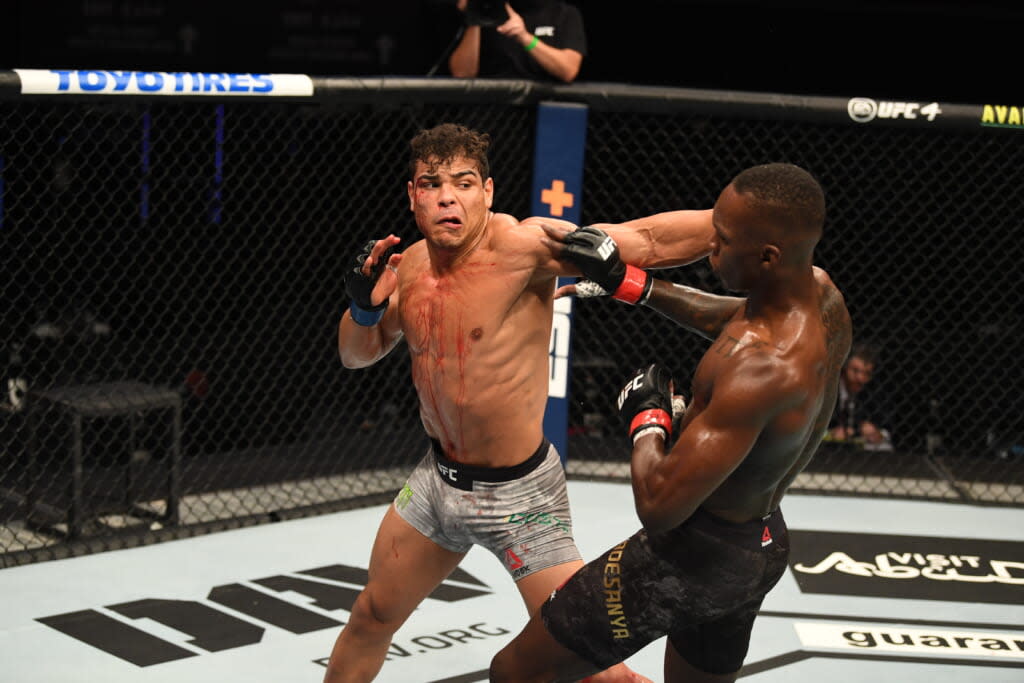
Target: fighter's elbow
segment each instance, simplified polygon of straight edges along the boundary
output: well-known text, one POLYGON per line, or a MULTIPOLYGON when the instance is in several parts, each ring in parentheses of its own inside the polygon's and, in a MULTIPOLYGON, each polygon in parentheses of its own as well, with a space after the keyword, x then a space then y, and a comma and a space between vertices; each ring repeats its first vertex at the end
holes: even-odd
POLYGON ((346 347, 339 345, 339 358, 343 366, 347 369, 359 369, 372 364, 372 361, 368 361, 365 358, 346 347))
POLYGON ((351 370, 363 369, 374 365, 377 359, 373 358, 355 357, 350 356, 346 357, 342 357, 342 363, 345 368, 351 370))
POLYGON ((674 528, 673 525, 666 523, 662 518, 641 517, 641 523, 643 527, 648 534, 659 534, 664 533, 674 528))
POLYGON ((676 526, 667 515, 653 506, 643 505, 638 502, 636 506, 636 510, 639 520, 646 531, 650 534, 658 534, 666 532, 676 526))
POLYGON ((659 534, 672 530, 683 522, 695 511, 688 506, 683 510, 677 505, 672 505, 650 501, 636 501, 636 510, 638 517, 645 530, 650 534, 659 534))

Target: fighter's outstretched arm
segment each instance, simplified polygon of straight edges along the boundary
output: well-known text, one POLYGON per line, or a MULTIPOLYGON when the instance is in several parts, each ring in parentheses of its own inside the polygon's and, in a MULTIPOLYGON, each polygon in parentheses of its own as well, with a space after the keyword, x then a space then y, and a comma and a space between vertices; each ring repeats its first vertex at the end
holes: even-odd
POLYGON ((663 212, 617 224, 601 223, 591 225, 610 235, 618 245, 622 259, 625 263, 644 268, 665 268, 689 264, 709 254, 714 233, 712 222, 712 209, 702 210, 682 210, 663 212))
MULTIPOLYGON (((570 229, 571 224, 553 224, 543 223, 544 244, 558 258, 577 267, 588 280, 559 288, 558 295, 594 296, 611 294, 616 298, 630 303, 647 305, 679 324, 710 339, 714 339, 726 324, 743 306, 745 299, 718 295, 656 279, 649 273, 631 264, 627 264, 617 239, 595 226, 587 226, 578 230, 570 229)), ((628 242, 637 235, 629 233, 628 242)), ((701 212, 675 212, 690 214, 701 212)))

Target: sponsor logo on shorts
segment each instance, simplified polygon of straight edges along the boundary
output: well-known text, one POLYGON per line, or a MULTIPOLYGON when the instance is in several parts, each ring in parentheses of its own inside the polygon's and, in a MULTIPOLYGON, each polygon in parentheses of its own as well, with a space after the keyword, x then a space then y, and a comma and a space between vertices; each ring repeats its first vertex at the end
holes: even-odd
POLYGON ((525 565, 513 571, 512 570, 511 575, 514 580, 518 579, 523 576, 530 572, 530 565, 525 565))
POLYGON ((521 577, 530 571, 530 565, 526 564, 514 551, 512 548, 507 548, 504 553, 504 563, 514 579, 521 577))
POLYGON ((763 532, 761 542, 761 546, 765 547, 771 544, 773 541, 769 528, 765 525, 763 532))
POLYGON ((515 570, 524 566, 522 559, 510 548, 506 549, 504 554, 505 558, 505 563, 509 570, 515 570))
POLYGON ((439 463, 436 464, 439 472, 442 477, 456 483, 458 480, 458 468, 452 467, 439 463))
POLYGON ((616 639, 629 638, 630 634, 628 623, 624 611, 622 601, 622 585, 620 561, 624 550, 629 540, 627 540, 614 547, 607 556, 604 571, 605 604, 612 636, 616 639))
POLYGON ((409 503, 413 495, 413 491, 410 486, 406 483, 395 499, 395 507, 401 510, 405 508, 409 503))
POLYGON ((548 526, 554 526, 566 533, 570 533, 571 530, 567 522, 552 514, 545 512, 532 512, 528 513, 512 513, 506 519, 507 522, 519 525, 536 524, 548 526))

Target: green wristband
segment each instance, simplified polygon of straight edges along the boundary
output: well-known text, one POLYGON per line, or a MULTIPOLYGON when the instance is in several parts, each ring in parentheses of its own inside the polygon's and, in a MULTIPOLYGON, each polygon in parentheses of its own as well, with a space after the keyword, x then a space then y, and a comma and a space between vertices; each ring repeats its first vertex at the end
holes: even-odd
POLYGON ((532 51, 537 45, 539 42, 538 36, 534 35, 530 43, 524 46, 524 51, 528 52, 532 51))

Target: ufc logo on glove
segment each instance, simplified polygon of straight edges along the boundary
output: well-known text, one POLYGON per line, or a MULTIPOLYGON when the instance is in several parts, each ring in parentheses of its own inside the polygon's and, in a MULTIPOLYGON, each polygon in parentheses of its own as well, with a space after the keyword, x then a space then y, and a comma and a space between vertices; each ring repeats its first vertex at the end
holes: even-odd
POLYGON ((620 393, 617 400, 617 409, 621 410, 623 405, 623 404, 631 392, 639 389, 643 387, 643 376, 638 374, 630 383, 626 384, 620 393))

